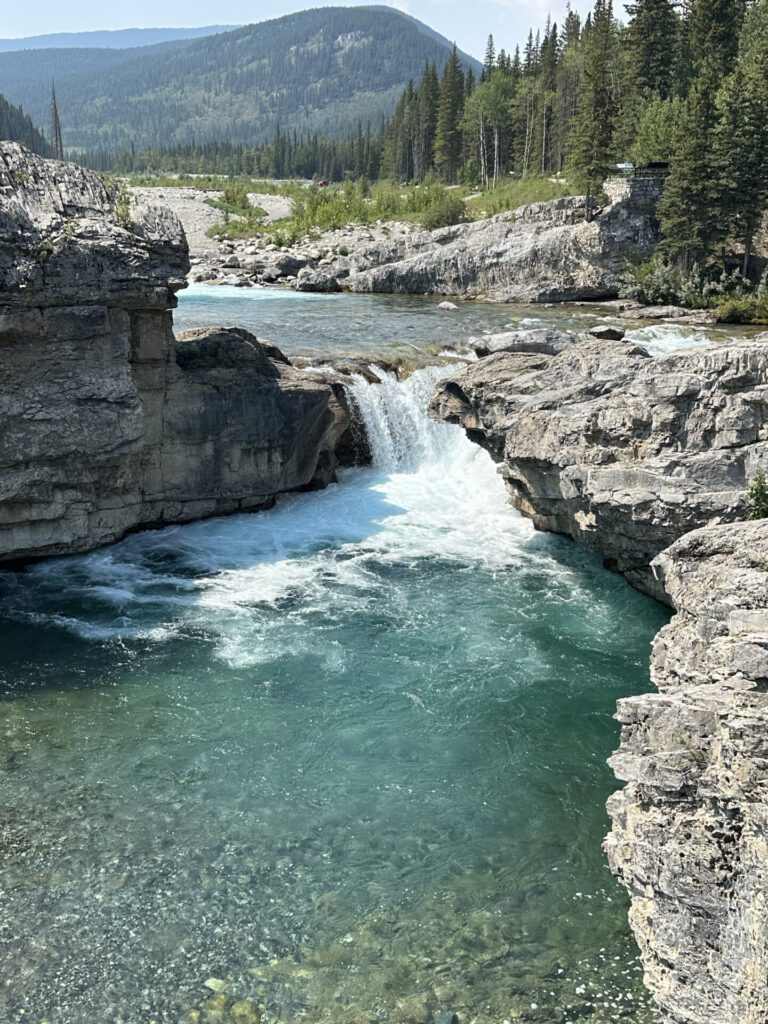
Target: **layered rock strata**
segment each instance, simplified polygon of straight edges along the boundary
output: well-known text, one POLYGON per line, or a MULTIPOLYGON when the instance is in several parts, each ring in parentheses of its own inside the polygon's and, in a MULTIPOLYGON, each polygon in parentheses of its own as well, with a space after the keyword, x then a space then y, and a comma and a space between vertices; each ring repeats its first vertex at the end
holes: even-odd
POLYGON ((15 144, 1 144, 0 155, 0 562, 81 551, 118 539, 132 529, 265 506, 278 492, 322 485, 333 477, 337 447, 350 426, 342 391, 333 381, 299 371, 244 331, 204 331, 175 342, 171 311, 189 268, 187 244, 178 220, 166 210, 132 206, 126 194, 107 190, 98 177, 75 166, 41 160, 15 144))
POLYGON ((467 297, 485 297, 498 301, 539 302, 616 297, 626 261, 649 257, 658 241, 652 205, 629 198, 612 203, 592 223, 585 222, 585 201, 581 196, 530 205, 481 221, 425 232, 400 235, 365 246, 321 269, 300 271, 297 286, 302 291, 339 291, 451 295, 467 297))
POLYGON ((638 346, 596 339, 547 346, 534 336, 528 353, 515 338, 513 351, 493 354, 441 384, 432 402, 433 415, 459 424, 500 463, 513 503, 540 528, 565 533, 591 549, 603 552, 635 585, 670 602, 677 613, 653 644, 652 675, 659 691, 619 702, 622 742, 611 763, 626 788, 608 802, 614 830, 605 843, 611 866, 631 896, 630 920, 641 950, 647 984, 671 1024, 766 1024, 768 1012, 768 521, 720 523, 745 516, 747 483, 768 461, 768 340, 736 343, 652 359, 638 346))
POLYGON ((649 567, 654 558, 683 534, 710 523, 743 518, 748 484, 757 471, 768 466, 768 342, 746 341, 652 358, 638 345, 599 339, 582 340, 553 355, 534 337, 530 352, 520 350, 492 354, 442 382, 432 402, 432 415, 460 425, 499 462, 513 504, 540 529, 564 534, 605 556, 608 563, 640 589, 665 600, 665 593, 649 567))
POLYGON ((768 1017, 768 521, 705 528, 686 535, 654 561, 653 567, 678 612, 655 640, 651 673, 659 692, 620 701, 618 717, 623 726, 621 747, 610 763, 627 787, 608 801, 614 829, 605 844, 612 869, 627 887, 631 900, 630 920, 641 950, 648 985, 671 1023, 681 1024, 764 1024, 768 1017))

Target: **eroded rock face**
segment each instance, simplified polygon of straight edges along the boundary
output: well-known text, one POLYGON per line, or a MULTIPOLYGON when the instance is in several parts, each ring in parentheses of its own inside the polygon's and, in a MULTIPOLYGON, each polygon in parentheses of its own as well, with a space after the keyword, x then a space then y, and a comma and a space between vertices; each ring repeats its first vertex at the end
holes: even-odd
POLYGON ((768 521, 705 528, 685 536, 653 562, 655 568, 678 613, 655 640, 651 673, 659 692, 620 701, 618 716, 623 725, 621 747, 610 763, 627 787, 608 802, 614 830, 605 844, 612 868, 628 889, 632 902, 630 920, 641 949, 647 984, 672 1023, 685 1024, 764 1024, 768 1017, 768 521))
POLYGON ((73 165, 41 160, 17 145, 3 143, 0 152, 0 562, 81 551, 116 540, 134 528, 265 506, 281 491, 323 485, 334 475, 335 446, 349 426, 341 388, 291 367, 279 352, 264 347, 248 332, 209 330, 175 342, 170 311, 189 267, 186 241, 178 220, 167 211, 131 206, 123 196, 109 195, 98 177, 73 165))
POLYGON ((627 200, 614 203, 590 224, 584 221, 584 198, 575 197, 534 204, 481 221, 427 232, 404 235, 371 244, 321 270, 300 272, 297 287, 304 291, 337 291, 484 296, 497 301, 541 302, 607 298, 618 294, 619 279, 628 258, 649 257, 658 241, 652 206, 627 200))
POLYGON ((431 406, 432 416, 460 425, 499 462, 513 504, 539 528, 568 535, 590 549, 604 553, 610 565, 625 574, 635 586, 665 600, 664 592, 648 567, 654 557, 687 532, 707 524, 742 518, 749 480, 768 465, 768 343, 750 341, 676 353, 652 360, 641 346, 589 338, 554 355, 513 352, 490 355, 440 384, 431 406))

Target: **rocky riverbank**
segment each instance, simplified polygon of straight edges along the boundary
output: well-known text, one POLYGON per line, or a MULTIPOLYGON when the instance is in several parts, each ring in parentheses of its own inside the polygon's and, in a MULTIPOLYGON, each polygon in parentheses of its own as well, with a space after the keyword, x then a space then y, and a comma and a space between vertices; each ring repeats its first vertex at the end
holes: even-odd
POLYGON ((327 375, 319 377, 294 369, 280 353, 265 348, 248 332, 212 330, 174 339, 171 310, 189 269, 187 244, 178 218, 164 208, 123 206, 94 175, 74 165, 43 161, 15 144, 1 144, 0 149, 0 338, 4 370, 0 412, 0 562, 86 550, 115 540, 134 529, 268 505, 279 492, 323 485, 333 478, 337 450, 350 426, 343 390, 327 375))
POLYGON ((612 869, 627 888, 632 901, 630 920, 641 949, 647 983, 670 1022, 677 1024, 764 1024, 768 1016, 768 611, 768 521, 708 527, 686 535, 654 561, 653 568, 678 613, 655 640, 651 674, 659 692, 620 701, 618 717, 623 726, 621 747, 610 763, 627 787, 608 802, 614 829, 605 843, 612 869))
POLYGON ((339 291, 378 293, 430 294, 513 302, 573 301, 616 297, 627 259, 648 258, 658 241, 653 204, 634 198, 623 198, 607 206, 594 221, 586 223, 584 197, 571 197, 527 206, 477 222, 393 237, 387 244, 373 244, 357 250, 321 270, 302 270, 296 287, 305 291, 339 291))
POLYGON ((608 803, 614 826, 606 845, 612 869, 628 889, 632 902, 630 919, 642 953, 647 985, 672 1024, 764 1024, 768 1007, 768 891, 766 835, 768 820, 768 586, 768 522, 744 522, 748 482, 768 465, 768 338, 650 359, 642 348, 621 342, 532 333, 530 339, 509 337, 501 348, 440 385, 432 403, 433 416, 459 424, 499 462, 512 502, 541 529, 563 533, 604 556, 636 586, 673 604, 677 614, 655 640, 651 671, 659 693, 620 701, 621 748, 611 761, 618 777, 629 784, 608 803))

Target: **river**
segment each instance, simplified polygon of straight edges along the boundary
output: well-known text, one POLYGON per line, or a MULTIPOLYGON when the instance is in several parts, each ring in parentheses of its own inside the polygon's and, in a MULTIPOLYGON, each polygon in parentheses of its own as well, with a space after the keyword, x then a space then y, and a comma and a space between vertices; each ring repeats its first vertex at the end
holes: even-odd
MULTIPOLYGON (((135 535, 109 548, 0 575, 0 1020, 15 1024, 174 1024, 197 1021, 427 1024, 438 1012, 457 1012, 462 1023, 655 1021, 626 919, 626 899, 608 871, 600 846, 608 825, 603 803, 616 784, 604 761, 619 740, 613 714, 618 697, 647 690, 650 641, 669 613, 603 569, 599 561, 561 538, 538 534, 510 508, 495 466, 458 428, 429 422, 425 405, 443 366, 373 385, 359 379, 353 385, 372 440, 373 467, 346 471, 326 492, 284 496, 273 510, 135 535)), ((377 336, 385 346, 433 346, 524 319, 559 325, 610 313, 471 307, 443 315, 427 301, 219 293, 185 296, 176 321, 190 327, 213 304, 218 322, 240 323, 305 356, 373 351, 377 336)), ((681 339, 656 327, 660 349, 681 339)))

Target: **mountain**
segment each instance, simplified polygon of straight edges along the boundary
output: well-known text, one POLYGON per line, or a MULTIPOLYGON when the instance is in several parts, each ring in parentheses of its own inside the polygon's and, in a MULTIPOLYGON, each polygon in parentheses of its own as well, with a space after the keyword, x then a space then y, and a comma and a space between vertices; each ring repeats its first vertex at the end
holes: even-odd
POLYGON ((158 43, 199 38, 230 30, 238 26, 224 25, 193 28, 153 28, 95 31, 75 33, 59 33, 11 39, 0 39, 0 52, 8 52, 22 50, 59 48, 99 48, 122 49, 140 47, 158 43))
POLYGON ((35 127, 32 121, 20 107, 10 104, 4 96, 0 95, 0 141, 12 141, 22 143, 34 152, 42 156, 48 156, 50 152, 47 141, 35 127))
MULTIPOLYGON (((341 136, 361 121, 376 124, 391 113, 409 80, 420 77, 428 60, 444 66, 453 44, 417 20, 388 7, 331 7, 310 10, 203 38, 128 49, 52 49, 0 53, 0 90, 42 122, 47 112, 51 79, 55 78, 65 144, 70 150, 147 148, 191 142, 226 141, 259 144, 272 138, 277 128, 341 136)), ((474 59, 462 54, 465 66, 480 67, 474 59)))

